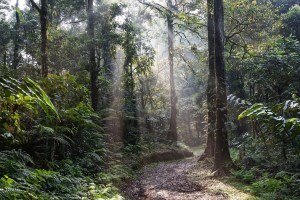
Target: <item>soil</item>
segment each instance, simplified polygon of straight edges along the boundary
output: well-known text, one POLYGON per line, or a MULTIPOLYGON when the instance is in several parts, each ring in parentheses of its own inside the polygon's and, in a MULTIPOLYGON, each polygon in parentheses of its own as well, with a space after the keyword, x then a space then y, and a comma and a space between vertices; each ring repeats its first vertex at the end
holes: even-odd
POLYGON ((145 166, 139 173, 137 179, 125 185, 124 192, 127 199, 138 200, 212 200, 235 199, 239 200, 248 199, 255 199, 255 198, 239 190, 228 183, 228 181, 211 176, 211 163, 209 160, 199 163, 199 156, 193 156, 195 157, 169 162, 164 162, 148 165, 145 166))

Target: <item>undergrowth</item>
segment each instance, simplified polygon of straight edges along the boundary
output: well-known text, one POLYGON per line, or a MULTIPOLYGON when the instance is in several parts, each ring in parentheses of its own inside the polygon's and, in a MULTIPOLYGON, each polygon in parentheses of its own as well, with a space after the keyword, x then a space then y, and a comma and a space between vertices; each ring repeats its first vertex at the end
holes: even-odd
POLYGON ((242 184, 247 185, 242 189, 244 189, 258 197, 258 199, 267 200, 275 200, 290 199, 294 200, 299 199, 300 193, 300 172, 288 172, 286 171, 272 172, 267 169, 257 168, 259 167, 254 167, 248 170, 244 169, 238 170, 233 172, 233 177, 242 182, 242 184))
POLYGON ((37 83, 28 81, 20 82, 11 78, 10 84, 6 83, 5 87, 0 89, 5 95, 0 97, 0 106, 1 110, 0 121, 0 199, 7 200, 61 200, 78 199, 82 200, 105 199, 123 199, 117 187, 122 180, 130 178, 132 174, 130 166, 126 166, 121 162, 122 158, 117 156, 109 150, 107 143, 107 136, 102 126, 101 113, 97 113, 92 110, 89 103, 88 89, 73 76, 69 75, 61 76, 51 75, 48 79, 40 81, 45 91, 41 89, 37 83), (54 100, 53 105, 47 94, 54 100))

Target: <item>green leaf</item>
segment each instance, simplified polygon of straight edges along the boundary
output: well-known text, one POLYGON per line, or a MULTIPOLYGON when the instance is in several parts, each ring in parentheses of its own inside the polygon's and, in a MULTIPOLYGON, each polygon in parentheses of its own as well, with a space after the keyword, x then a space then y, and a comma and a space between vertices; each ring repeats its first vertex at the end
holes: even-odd
POLYGON ((238 117, 238 120, 240 120, 246 117, 251 116, 251 115, 259 110, 265 106, 262 105, 264 104, 258 103, 256 104, 255 104, 241 113, 238 117))
POLYGON ((47 94, 46 94, 44 90, 41 89, 39 85, 35 82, 28 78, 24 81, 26 81, 28 89, 32 89, 30 90, 38 97, 37 99, 44 111, 49 114, 48 109, 49 107, 51 111, 56 114, 56 116, 59 120, 59 116, 57 111, 55 107, 52 103, 50 99, 47 94))
MULTIPOLYGON (((21 95, 26 97, 25 100, 27 101, 34 100, 43 110, 48 116, 50 116, 50 112, 48 111, 52 111, 58 119, 60 119, 57 111, 55 107, 48 96, 42 88, 35 82, 29 78, 26 78, 21 82, 11 77, 0 77, 0 85, 5 89, 3 90, 7 92, 12 95, 10 95, 10 99, 13 101, 15 97, 14 95, 21 95)), ((28 107, 32 108, 31 106, 28 107)))

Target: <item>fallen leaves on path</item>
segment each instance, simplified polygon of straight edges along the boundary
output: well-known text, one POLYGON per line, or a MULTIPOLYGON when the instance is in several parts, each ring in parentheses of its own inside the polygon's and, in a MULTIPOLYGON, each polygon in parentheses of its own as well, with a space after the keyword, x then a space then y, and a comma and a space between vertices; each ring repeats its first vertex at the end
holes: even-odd
POLYGON ((210 176, 210 172, 207 166, 202 165, 203 169, 199 168, 202 164, 197 163, 198 157, 195 157, 173 162, 163 162, 146 166, 142 169, 138 179, 128 184, 125 190, 126 195, 131 199, 136 200, 213 200, 234 199, 226 191, 222 191, 223 185, 222 181, 215 179, 210 176))

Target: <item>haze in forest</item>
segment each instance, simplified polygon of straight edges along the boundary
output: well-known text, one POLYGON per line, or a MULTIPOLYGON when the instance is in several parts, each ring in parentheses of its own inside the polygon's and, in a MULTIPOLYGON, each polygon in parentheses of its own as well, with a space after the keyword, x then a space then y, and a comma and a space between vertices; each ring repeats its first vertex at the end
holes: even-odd
POLYGON ((300 9, 299 0, 84 0, 0 0, 0 200, 65 199, 97 200, 102 199, 164 199, 168 200, 223 199, 297 199, 300 195, 300 116, 300 9))

